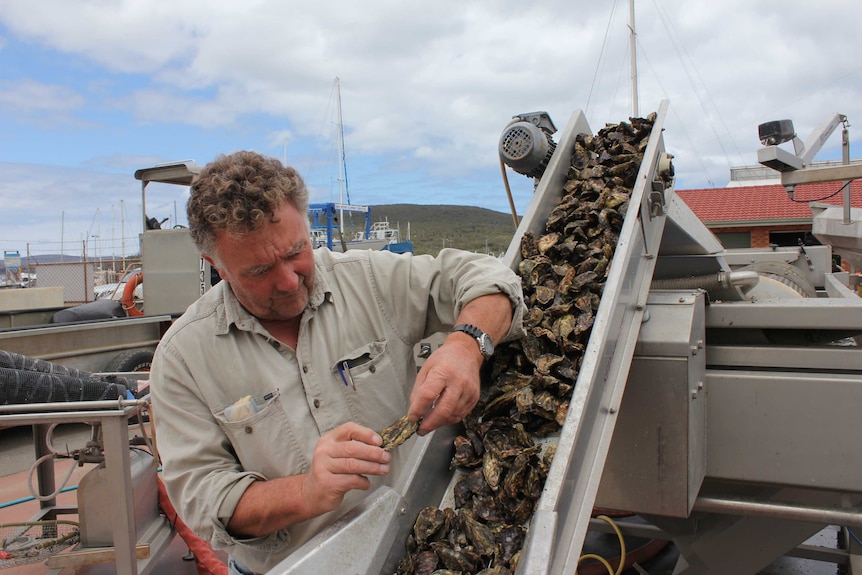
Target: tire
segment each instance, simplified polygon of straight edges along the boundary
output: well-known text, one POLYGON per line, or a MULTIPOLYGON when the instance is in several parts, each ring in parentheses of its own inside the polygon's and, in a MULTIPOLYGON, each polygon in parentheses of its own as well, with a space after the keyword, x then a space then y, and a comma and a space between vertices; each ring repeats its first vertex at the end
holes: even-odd
POLYGON ((149 372, 153 357, 153 352, 146 350, 126 350, 116 355, 109 361, 104 370, 106 372, 149 372))

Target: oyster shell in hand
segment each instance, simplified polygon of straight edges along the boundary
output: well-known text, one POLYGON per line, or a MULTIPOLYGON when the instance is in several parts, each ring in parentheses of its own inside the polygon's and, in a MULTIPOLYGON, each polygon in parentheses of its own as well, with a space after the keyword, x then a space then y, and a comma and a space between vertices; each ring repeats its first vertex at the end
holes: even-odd
POLYGON ((419 422, 410 422, 406 415, 399 419, 393 424, 378 432, 383 439, 383 443, 381 447, 386 451, 391 451, 396 447, 402 444, 414 434, 418 431, 419 422))

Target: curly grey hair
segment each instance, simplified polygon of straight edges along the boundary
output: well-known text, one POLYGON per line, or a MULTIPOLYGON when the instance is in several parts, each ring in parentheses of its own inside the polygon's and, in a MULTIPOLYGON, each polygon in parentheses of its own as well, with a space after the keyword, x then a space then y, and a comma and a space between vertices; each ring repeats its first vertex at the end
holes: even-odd
POLYGON ((283 165, 276 159, 249 151, 240 151, 227 155, 221 155, 205 167, 192 183, 187 208, 188 221, 192 239, 202 253, 214 256, 216 233, 223 230, 231 235, 240 236, 257 230, 288 202, 304 214, 308 211, 308 191, 302 178, 295 169, 283 165))

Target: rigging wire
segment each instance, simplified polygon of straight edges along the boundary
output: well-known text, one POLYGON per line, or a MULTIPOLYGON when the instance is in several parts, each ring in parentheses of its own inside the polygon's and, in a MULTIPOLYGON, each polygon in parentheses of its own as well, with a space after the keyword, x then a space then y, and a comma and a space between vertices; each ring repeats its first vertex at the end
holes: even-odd
MULTIPOLYGON (((660 21, 665 30, 700 107, 703 111, 708 125, 730 169, 732 165, 729 152, 719 134, 719 127, 725 132, 742 164, 742 154, 699 71, 667 11, 659 0, 653 0, 660 21), (716 126, 716 117, 720 127, 716 126)), ((608 44, 617 6, 615 1, 612 6, 595 71, 593 77, 585 109, 589 112, 593 94, 596 93, 599 80, 599 70, 606 65, 608 44)), ((668 91, 662 84, 658 74, 650 61, 639 35, 635 35, 635 43, 639 54, 643 54, 665 98, 669 98, 668 91)), ((613 114, 614 106, 619 90, 624 65, 621 65, 616 87, 610 100, 609 116, 613 114)), ((695 154, 710 186, 716 187, 702 158, 704 154, 695 154)), ((684 134, 693 150, 698 148, 690 134, 684 134)), ((685 133, 685 123, 680 121, 681 130, 685 133)))
POLYGON ((606 28, 604 37, 594 73, 585 108, 588 114, 590 108, 590 104, 593 93, 596 87, 599 69, 601 68, 602 61, 604 57, 607 44, 616 8, 616 2, 612 3, 611 11, 606 28))
MULTIPOLYGON (((614 108, 620 88, 623 82, 623 73, 626 68, 626 64, 630 62, 628 55, 626 53, 623 57, 622 64, 618 66, 618 74, 617 81, 612 98, 609 99, 610 107, 607 118, 606 123, 614 123, 613 117, 614 118, 618 117, 614 112, 614 108)), ((629 114, 623 113, 623 118, 629 114)))
POLYGON ((733 145, 741 164, 744 163, 742 154, 709 90, 692 58, 675 27, 672 20, 666 10, 660 4, 660 0, 652 0, 661 21, 668 34, 669 39, 683 67, 684 72, 699 103, 704 112, 705 117, 723 153, 727 159, 729 167, 731 167, 729 157, 708 112, 707 107, 698 90, 693 75, 698 80, 722 127, 733 145))
MULTIPOLYGON (((332 142, 333 140, 331 136, 332 124, 331 120, 334 115, 335 84, 333 83, 328 102, 324 111, 320 118, 320 124, 316 132, 315 143, 311 150, 310 157, 306 168, 300 172, 304 174, 305 182, 311 182, 318 177, 317 174, 331 166, 331 157, 336 156, 332 152, 332 142), (325 152, 325 158, 323 158, 323 152, 325 152), (323 168, 319 166, 326 164, 323 168), (326 142, 327 146, 322 145, 326 142)), ((332 181, 328 182, 330 197, 332 194, 332 181)))
POLYGON ((346 150, 344 135, 343 112, 340 90, 340 80, 337 76, 336 83, 338 90, 336 94, 338 110, 339 114, 337 127, 338 131, 337 136, 340 143, 340 149, 339 180, 343 177, 345 198, 348 205, 350 204, 349 190, 347 173, 346 150))
MULTIPOLYGON (((681 131, 683 135, 693 149, 697 148, 691 136, 686 129, 686 123, 678 115, 674 107, 669 108, 670 113, 674 115, 678 122, 677 128, 681 131)), ((645 51, 643 54, 649 68, 654 74, 663 95, 667 98, 667 91, 656 73, 651 61, 645 51)), ((711 187, 716 187, 703 160, 702 154, 694 154, 699 162, 708 182, 711 187)))

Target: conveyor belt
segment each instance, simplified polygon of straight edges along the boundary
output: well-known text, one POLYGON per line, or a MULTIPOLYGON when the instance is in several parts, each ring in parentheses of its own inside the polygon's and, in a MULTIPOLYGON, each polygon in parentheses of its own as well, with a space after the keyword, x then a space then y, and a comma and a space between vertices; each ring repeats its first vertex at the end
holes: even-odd
MULTIPOLYGON (((665 158, 663 126, 668 106, 664 101, 659 110, 634 188, 629 210, 624 223, 570 406, 544 490, 534 515, 519 568, 518 574, 573 573, 580 555, 611 439, 641 323, 666 217, 665 209, 674 190, 656 184, 659 165, 665 158), (640 204, 641 210, 632 209, 640 204)), ((570 123, 571 127, 554 154, 569 157, 574 136, 587 124, 579 111, 570 123)), ((537 210, 527 214, 519 229, 519 234, 542 225, 548 214, 537 210)), ((553 194, 560 194, 559 186, 543 188, 540 184, 534 203, 551 204, 553 194)))
MULTIPOLYGON (((532 521, 518 573, 573 573, 583 544, 636 343, 673 190, 658 178, 658 172, 669 160, 664 148, 663 125, 668 107, 667 101, 661 103, 639 172, 578 379, 545 488, 532 521)), ((391 573, 404 552, 404 542, 420 509, 441 502, 453 476, 448 467, 454 430, 441 429, 418 440, 408 464, 395 486, 380 488, 362 504, 271 570, 270 575, 307 573, 311 566, 320 573, 391 573)), ((574 112, 503 260, 515 270, 520 260, 520 240, 526 232, 541 234, 548 215, 561 198, 577 134, 592 134, 582 111, 574 112)))

